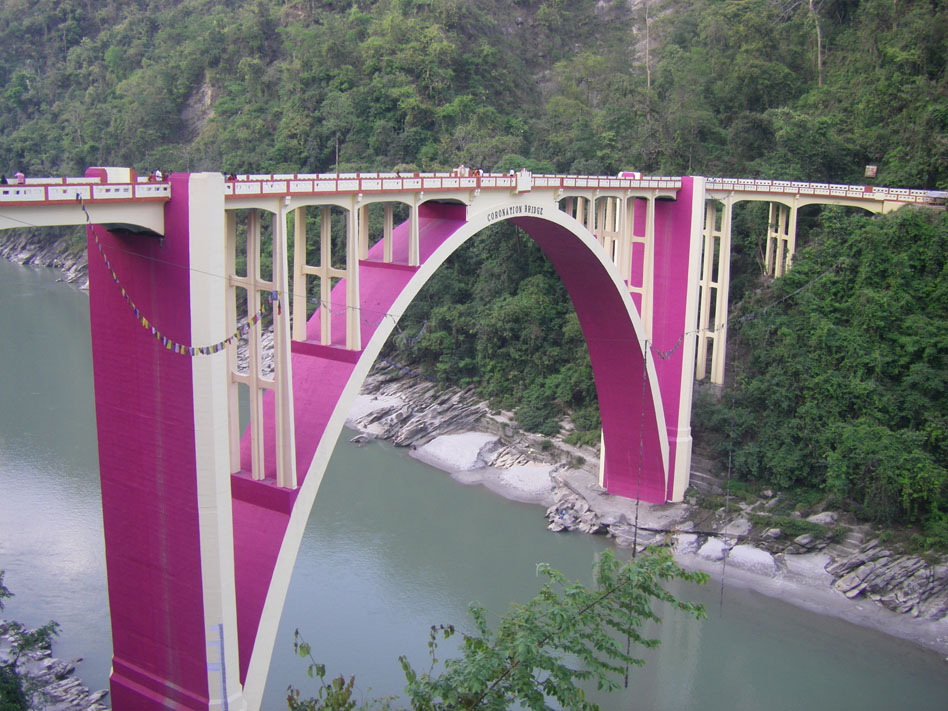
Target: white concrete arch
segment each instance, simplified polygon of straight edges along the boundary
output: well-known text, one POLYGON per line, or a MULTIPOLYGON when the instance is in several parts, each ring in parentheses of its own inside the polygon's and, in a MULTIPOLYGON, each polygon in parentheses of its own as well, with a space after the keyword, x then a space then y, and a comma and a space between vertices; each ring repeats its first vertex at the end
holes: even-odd
MULTIPOLYGON (((389 308, 394 318, 383 321, 366 344, 330 417, 295 502, 278 556, 262 613, 244 686, 244 693, 250 709, 260 708, 274 644, 289 584, 304 531, 328 463, 344 425, 348 413, 370 369, 400 317, 422 288, 449 256, 469 239, 491 224, 512 218, 504 210, 537 203, 536 196, 497 196, 468 217, 467 221, 440 245, 420 267, 389 308)), ((595 238, 584 226, 558 209, 553 201, 544 201, 541 218, 567 230, 594 256, 624 305, 626 314, 635 332, 638 350, 646 364, 649 402, 653 410, 660 441, 660 452, 666 487, 668 478, 669 442, 654 363, 648 353, 643 323, 617 269, 595 238)))

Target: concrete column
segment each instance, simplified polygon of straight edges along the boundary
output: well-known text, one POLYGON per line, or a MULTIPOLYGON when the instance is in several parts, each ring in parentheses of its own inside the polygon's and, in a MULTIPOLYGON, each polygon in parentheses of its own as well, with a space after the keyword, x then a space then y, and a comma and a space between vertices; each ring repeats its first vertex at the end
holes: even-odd
POLYGON ((296 209, 294 215, 294 258, 293 281, 293 313, 292 336, 294 340, 301 341, 306 340, 307 307, 306 286, 306 208, 303 206, 296 209))
POLYGON ((331 209, 324 206, 321 210, 320 245, 320 252, 321 258, 319 270, 320 288, 320 339, 321 345, 329 345, 331 341, 331 281, 330 272, 332 268, 331 257, 331 209))
POLYGON ((786 238, 787 248, 785 270, 790 268, 795 251, 795 242, 798 208, 796 204, 797 200, 794 196, 794 204, 788 208, 788 222, 786 234, 786 238))
MULTIPOLYGON (((239 392, 238 382, 233 376, 237 369, 237 349, 231 348, 226 350, 228 381, 229 441, 230 461, 230 473, 240 472, 240 441, 239 392)), ((232 211, 227 211, 224 216, 225 224, 225 238, 224 255, 225 259, 224 274, 235 275, 236 241, 236 214, 232 211)), ((236 302, 236 290, 233 279, 229 278, 227 286, 226 309, 226 330, 228 334, 235 332, 237 327, 236 302)))
POLYGON ((385 203, 384 208, 383 245, 383 261, 386 263, 391 263, 393 258, 393 207, 391 203, 385 203))
POLYGON ((631 280, 632 256, 633 222, 632 207, 634 200, 626 196, 619 201, 618 228, 619 242, 617 252, 618 267, 623 280, 628 284, 631 280))
POLYGON ((699 380, 704 379, 706 372, 707 350, 709 337, 713 339, 713 333, 709 332, 710 311, 713 268, 713 263, 715 252, 717 212, 718 206, 717 201, 707 201, 704 212, 702 265, 699 298, 700 296, 695 378, 699 380))
POLYGON ((292 374, 290 340, 288 258, 287 222, 289 213, 284 203, 274 221, 273 238, 273 286, 278 300, 272 304, 272 314, 274 334, 274 371, 276 442, 277 485, 281 487, 295 489, 297 485, 295 447, 295 433, 293 407, 292 374))
POLYGON ((655 215, 656 211, 654 195, 646 198, 646 223, 644 239, 643 278, 643 287, 641 312, 646 338, 651 340, 653 333, 654 273, 655 267, 654 263, 655 255, 655 215))
MULTIPOLYGON (((205 622, 208 687, 208 709, 235 711, 246 709, 239 676, 230 481, 231 467, 227 357, 223 352, 208 356, 192 357, 195 451, 201 558, 201 575, 205 622)), ((191 344, 208 344, 222 341, 230 333, 225 326, 227 285, 214 275, 225 273, 227 258, 222 176, 216 172, 189 176, 189 234, 200 238, 190 240, 191 324, 191 344)))
MULTIPOLYGON (((690 482, 690 472, 693 440, 691 434, 691 416, 695 363, 695 350, 696 338, 688 332, 696 325, 698 300, 697 289, 691 287, 687 293, 685 305, 684 320, 685 331, 682 340, 682 363, 674 467, 674 480, 669 496, 670 501, 682 501, 686 490, 690 482)), ((705 188, 705 177, 693 177, 691 235, 688 262, 687 283, 696 285, 698 280, 702 234, 700 215, 706 201, 705 188)))
POLYGON ((358 259, 366 259, 368 255, 369 241, 369 236, 368 232, 369 224, 369 205, 363 205, 357 209, 359 214, 358 221, 359 227, 358 236, 359 234, 358 250, 358 259))
POLYGON ((164 711, 245 710, 238 658, 231 489, 229 380, 227 352, 197 353, 192 348, 221 344, 229 334, 227 262, 225 246, 230 238, 225 217, 223 176, 215 174, 172 175, 172 197, 165 206, 165 239, 111 234, 100 227, 89 228, 90 317, 103 522, 112 630, 111 705, 118 711, 164 711), (151 328, 133 316, 98 251, 95 239, 99 237, 117 278, 151 328))
POLYGON ((776 254, 774 272, 774 276, 779 277, 783 275, 785 264, 787 224, 788 218, 788 209, 783 204, 776 204, 776 216, 777 218, 775 228, 776 254))
POLYGON ((420 262, 420 242, 419 203, 420 195, 415 197, 414 201, 411 207, 410 218, 409 257, 409 266, 419 266, 420 262))
POLYGON ((357 207, 354 198, 348 214, 347 227, 346 291, 346 349, 351 350, 361 350, 361 319, 359 281, 359 249, 358 236, 361 232, 360 222, 361 209, 357 207))
POLYGON ((769 205, 769 210, 765 256, 764 272, 769 275, 774 275, 774 255, 775 241, 777 238, 775 234, 776 230, 777 218, 775 214, 776 203, 771 202, 769 205))
POLYGON ((717 284, 717 299, 715 313, 714 335, 711 370, 711 382, 718 385, 723 385, 724 381, 728 330, 728 307, 731 239, 733 204, 733 199, 729 197, 724 201, 719 252, 719 260, 717 284))
MULTIPOLYGON (((247 381, 250 397, 251 463, 252 478, 256 480, 265 479, 264 450, 264 440, 263 389, 260 384, 260 338, 263 324, 249 324, 248 341, 248 366, 247 381)), ((259 312, 261 307, 261 300, 258 287, 260 276, 259 268, 260 238, 260 214, 258 210, 249 210, 247 226, 247 310, 248 318, 259 312)))

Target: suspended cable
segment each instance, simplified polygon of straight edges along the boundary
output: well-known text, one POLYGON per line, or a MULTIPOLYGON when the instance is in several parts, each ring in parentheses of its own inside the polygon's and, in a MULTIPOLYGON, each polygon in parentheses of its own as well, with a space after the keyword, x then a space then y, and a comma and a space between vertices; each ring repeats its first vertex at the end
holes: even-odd
POLYGON ((145 329, 167 350, 179 355, 196 356, 203 356, 216 354, 249 333, 250 328, 261 320, 266 312, 272 309, 277 316, 280 312, 280 305, 277 293, 272 291, 259 310, 249 318, 248 322, 239 327, 225 339, 212 344, 197 346, 186 344, 164 335, 140 310, 126 290, 112 266, 98 235, 97 225, 93 224, 89 213, 81 199, 77 198, 84 213, 96 246, 113 281, 138 322, 145 329))

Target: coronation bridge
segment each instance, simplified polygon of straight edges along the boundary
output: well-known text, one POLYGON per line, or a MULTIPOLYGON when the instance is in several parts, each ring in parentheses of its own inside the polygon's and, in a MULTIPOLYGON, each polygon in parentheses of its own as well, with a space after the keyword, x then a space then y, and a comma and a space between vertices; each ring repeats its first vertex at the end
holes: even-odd
POLYGON ((732 208, 738 201, 770 202, 765 268, 778 277, 792 264, 798 209, 810 204, 839 204, 884 213, 908 204, 932 204, 944 197, 926 191, 794 182, 692 177, 644 177, 634 172, 612 177, 531 174, 389 173, 259 175, 173 174, 163 183, 139 178, 128 168, 90 168, 82 178, 33 179, 0 187, 0 230, 28 226, 86 225, 96 414, 113 649, 111 693, 115 711, 159 709, 260 709, 276 631, 300 540, 329 458, 362 381, 409 302, 451 253, 490 224, 509 220, 532 238, 552 262, 571 297, 588 346, 602 417, 601 483, 609 492, 659 504, 683 499, 690 473, 692 384, 697 377, 723 383, 732 208), (263 321, 273 320, 272 374, 263 368, 263 321), (237 408, 241 388, 249 394, 250 424, 242 432, 237 408), (319 293, 316 312, 307 315, 308 291, 319 293), (237 343, 247 340, 247 362, 237 362, 237 343), (333 240, 344 241, 344 259, 334 257, 333 240), (317 265, 306 262, 310 244, 320 256, 317 265), (272 269, 262 269, 263 255, 272 255, 272 269))

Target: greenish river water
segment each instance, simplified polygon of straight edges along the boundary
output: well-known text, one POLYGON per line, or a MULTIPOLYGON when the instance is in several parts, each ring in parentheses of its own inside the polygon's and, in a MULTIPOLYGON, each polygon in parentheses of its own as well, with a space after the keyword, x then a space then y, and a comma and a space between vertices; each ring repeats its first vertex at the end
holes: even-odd
MULTIPOLYGON (((280 710, 288 683, 306 687, 305 665, 292 654, 292 632, 298 626, 330 673, 355 674, 360 687, 375 695, 399 692, 404 683, 396 657, 407 653, 418 666, 425 666, 428 627, 440 623, 464 624, 469 601, 477 600, 498 614, 537 590, 536 562, 549 562, 574 577, 586 578, 594 557, 608 543, 600 538, 547 532, 541 508, 507 501, 479 487, 466 487, 381 442, 360 447, 339 443, 306 532, 286 604, 268 684, 265 708, 280 710)), ((87 295, 55 282, 55 275, 0 262, 0 567, 16 597, 9 601, 6 616, 34 625, 55 618, 63 627, 54 652, 58 657, 84 657, 78 673, 92 689, 107 687, 111 649, 99 499, 87 295)), ((600 700, 604 709, 734 710, 945 709, 948 705, 948 664, 939 655, 911 644, 732 586, 725 588, 722 606, 719 582, 701 588, 681 587, 677 594, 706 603, 710 618, 700 623, 668 612, 659 630, 662 647, 645 655, 647 666, 631 671, 629 690, 600 700)))

